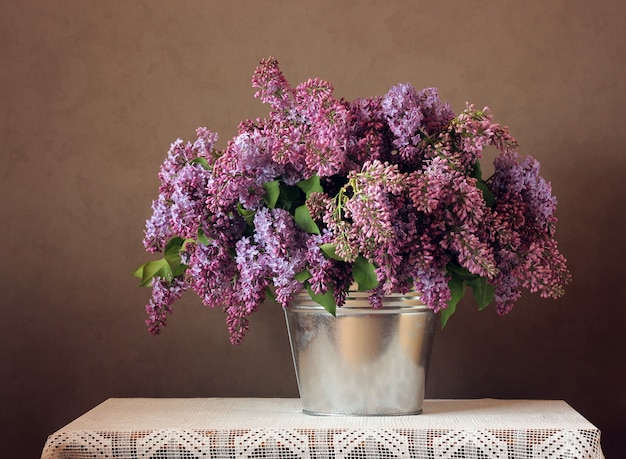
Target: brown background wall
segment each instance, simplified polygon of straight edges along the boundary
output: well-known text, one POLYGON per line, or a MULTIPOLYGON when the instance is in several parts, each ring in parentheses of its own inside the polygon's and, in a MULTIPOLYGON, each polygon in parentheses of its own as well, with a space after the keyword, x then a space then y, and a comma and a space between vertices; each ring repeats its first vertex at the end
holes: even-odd
POLYGON ((494 309, 478 313, 470 300, 437 337, 427 395, 431 398, 491 397, 564 399, 602 429, 606 457, 616 458, 626 404, 624 246, 626 75, 626 3, 619 0, 481 1, 250 1, 4 0, 0 6, 0 241, 1 245, 0 284, 2 365, 0 413, 3 457, 38 457, 47 435, 108 397, 297 396, 297 391, 281 309, 269 305, 254 318, 252 331, 242 348, 230 347, 221 311, 204 309, 193 295, 184 298, 164 333, 155 339, 145 332, 143 307, 150 292, 138 288, 129 273, 146 258, 140 241, 157 185, 156 172, 172 140, 192 138, 197 125, 219 131, 223 147, 242 119, 263 115, 268 110, 253 98, 250 77, 259 59, 274 55, 293 84, 315 76, 334 82, 337 96, 348 98, 383 94, 394 84, 407 81, 419 88, 435 85, 458 113, 467 101, 490 106, 499 122, 510 125, 524 152, 536 156, 559 199, 558 239, 575 278, 563 299, 551 302, 527 294, 509 316, 497 318, 494 309))

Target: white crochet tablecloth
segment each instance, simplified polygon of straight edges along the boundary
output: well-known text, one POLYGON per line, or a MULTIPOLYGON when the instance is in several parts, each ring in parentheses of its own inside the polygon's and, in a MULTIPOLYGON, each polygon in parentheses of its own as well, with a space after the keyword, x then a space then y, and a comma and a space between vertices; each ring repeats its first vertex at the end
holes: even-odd
POLYGON ((563 401, 493 400, 425 400, 423 414, 410 416, 354 417, 303 415, 299 399, 218 398, 177 399, 131 398, 127 399, 109 399, 50 436, 43 449, 42 459, 131 458, 449 458, 511 459, 520 458, 603 459, 598 429, 563 401))

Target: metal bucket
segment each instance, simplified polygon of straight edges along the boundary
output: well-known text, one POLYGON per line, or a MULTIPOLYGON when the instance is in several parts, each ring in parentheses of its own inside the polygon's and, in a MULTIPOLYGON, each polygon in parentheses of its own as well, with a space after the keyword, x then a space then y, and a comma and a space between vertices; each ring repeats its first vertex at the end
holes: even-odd
POLYGON ((304 413, 326 415, 405 415, 422 413, 426 377, 436 323, 434 313, 419 301, 419 294, 396 295, 383 298, 383 309, 372 309, 367 298, 367 293, 351 292, 344 307, 338 308, 334 317, 312 300, 306 293, 299 295, 285 311, 298 385, 304 413))

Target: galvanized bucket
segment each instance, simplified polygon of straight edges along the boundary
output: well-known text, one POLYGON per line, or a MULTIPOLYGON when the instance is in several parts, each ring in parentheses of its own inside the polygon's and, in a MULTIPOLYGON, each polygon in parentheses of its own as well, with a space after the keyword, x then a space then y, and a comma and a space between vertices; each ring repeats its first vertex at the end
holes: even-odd
POLYGON ((326 415, 405 415, 421 413, 425 389, 426 375, 430 357, 436 321, 434 313, 420 301, 418 294, 414 293, 384 297, 382 309, 373 309, 369 304, 367 293, 351 292, 344 307, 337 308, 336 318, 312 300, 306 293, 299 295, 285 311, 298 385, 304 412, 308 414, 326 415))

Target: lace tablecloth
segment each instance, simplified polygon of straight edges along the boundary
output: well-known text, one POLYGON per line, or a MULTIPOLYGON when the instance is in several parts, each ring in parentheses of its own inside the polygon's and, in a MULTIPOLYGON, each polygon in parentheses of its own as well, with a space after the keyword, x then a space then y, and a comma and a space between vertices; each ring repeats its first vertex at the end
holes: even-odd
POLYGON ((299 399, 218 398, 198 399, 133 399, 109 399, 50 436, 43 449, 42 459, 129 458, 380 458, 469 458, 492 459, 534 458, 591 459, 602 458, 599 430, 563 401, 492 400, 425 400, 423 414, 411 416, 351 417, 313 416, 302 414, 299 399))

